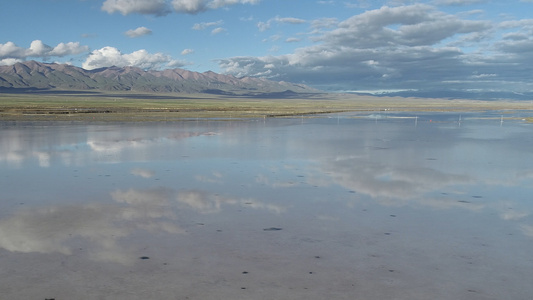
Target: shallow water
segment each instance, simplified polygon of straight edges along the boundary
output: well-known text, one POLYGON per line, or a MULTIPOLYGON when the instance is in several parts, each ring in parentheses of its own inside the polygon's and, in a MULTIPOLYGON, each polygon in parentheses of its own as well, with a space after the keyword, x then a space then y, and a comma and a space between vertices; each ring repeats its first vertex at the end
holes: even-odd
POLYGON ((509 115, 463 113, 422 114, 378 113, 331 115, 327 117, 231 121, 193 121, 172 123, 81 125, 1 125, 0 130, 0 289, 2 299, 377 299, 529 299, 533 293, 533 197, 533 125, 509 115))

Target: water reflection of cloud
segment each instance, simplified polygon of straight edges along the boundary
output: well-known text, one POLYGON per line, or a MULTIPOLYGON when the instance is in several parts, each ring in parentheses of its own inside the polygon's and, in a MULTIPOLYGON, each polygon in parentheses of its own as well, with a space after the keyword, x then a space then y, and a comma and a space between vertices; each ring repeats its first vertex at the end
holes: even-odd
POLYGON ((294 181, 289 180, 285 181, 282 181, 276 180, 272 182, 270 178, 267 176, 263 174, 258 174, 255 178, 255 182, 259 184, 269 186, 273 188, 287 188, 296 186, 298 184, 294 181))
POLYGON ((132 261, 133 256, 128 256, 128 248, 122 245, 121 241, 139 230, 156 233, 180 234, 186 232, 176 224, 175 212, 171 209, 170 196, 174 194, 171 190, 160 188, 145 190, 130 190, 126 191, 116 190, 110 194, 115 203, 108 204, 58 205, 43 208, 25 208, 17 211, 9 217, 0 220, 0 247, 13 252, 31 252, 48 253, 57 252, 68 255, 73 254, 75 241, 80 238, 89 242, 87 249, 89 255, 92 259, 102 261, 111 261, 126 264, 132 261))
POLYGON ((221 183, 223 182, 222 177, 223 179, 223 175, 219 172, 213 171, 215 172, 212 172, 211 176, 200 175, 196 175, 195 178, 196 180, 200 182, 211 183, 221 183))
POLYGON ((285 211, 283 207, 265 203, 252 199, 242 199, 227 197, 199 190, 178 191, 170 188, 158 187, 157 188, 141 189, 116 190, 110 193, 112 203, 68 205, 55 205, 47 207, 25 207, 0 220, 0 247, 13 252, 61 253, 67 255, 73 255, 82 243, 89 258, 99 261, 107 261, 125 264, 131 263, 137 258, 127 246, 127 238, 142 232, 153 234, 184 234, 185 230, 179 226, 178 209, 191 209, 199 213, 216 213, 221 211, 225 205, 238 205, 279 214, 285 211), (185 204, 178 208, 177 203, 185 204))
POLYGON ((323 171, 328 174, 332 180, 342 186, 360 193, 369 195, 374 198, 380 198, 407 199, 427 193, 449 185, 469 183, 472 179, 468 176, 459 174, 450 174, 429 168, 420 167, 398 166, 376 162, 368 161, 364 159, 356 158, 344 158, 342 159, 333 159, 324 161, 323 167, 323 171))
MULTIPOLYGON (((107 205, 67 205, 28 209, 21 209, 11 216, 0 221, 0 247, 10 251, 27 253, 32 252, 48 253, 57 252, 69 255, 73 253, 73 247, 67 243, 76 238, 89 239, 92 243, 91 250, 95 259, 100 259, 98 253, 107 253, 120 250, 116 242, 118 238, 128 235, 130 228, 118 226, 115 222, 120 211, 119 207, 107 205)), ((119 259, 120 264, 126 262, 119 259)))
MULTIPOLYGON (((478 186, 485 184, 489 186, 500 185, 507 185, 502 180, 494 182, 485 178, 475 178, 471 175, 446 173, 435 169, 400 164, 396 165, 383 163, 378 161, 370 161, 360 157, 344 157, 340 159, 323 160, 322 171, 326 178, 322 182, 330 181, 358 193, 370 196, 380 205, 393 206, 412 205, 430 207, 434 209, 449 209, 456 208, 476 212, 491 211, 499 216, 502 220, 516 222, 526 235, 533 237, 533 227, 524 223, 524 219, 531 215, 528 209, 513 201, 498 199, 471 201, 464 200, 465 195, 461 192, 451 192, 439 197, 434 195, 434 191, 441 191, 449 187, 454 188, 460 186, 467 188, 471 185, 478 186)), ((528 172, 521 172, 517 177, 525 178, 531 174, 528 172)))
MULTIPOLYGON (((180 140, 193 137, 219 135, 215 132, 172 132, 154 137, 154 128, 119 128, 122 130, 104 130, 97 126, 82 126, 78 127, 59 127, 49 131, 43 131, 39 128, 15 128, 3 130, 0 140, 0 162, 6 162, 9 166, 17 168, 26 160, 37 159, 41 167, 49 167, 54 159, 58 158, 67 165, 74 163, 83 164, 93 160, 96 156, 99 160, 112 161, 117 161, 121 159, 120 155, 129 150, 136 150, 145 149, 163 143, 173 143, 180 140)), ((143 158, 145 155, 144 151, 137 151, 135 154, 137 158, 143 158)))
POLYGON ((163 143, 171 141, 175 141, 188 138, 202 136, 210 136, 217 135, 217 133, 209 132, 182 132, 174 133, 170 135, 156 138, 152 137, 143 137, 142 135, 129 137, 123 137, 121 132, 117 132, 114 136, 102 137, 98 135, 94 136, 89 136, 87 139, 87 144, 92 151, 113 154, 119 153, 127 149, 144 147, 159 143, 163 143))
POLYGON ((199 190, 190 190, 186 191, 180 191, 177 196, 177 201, 191 208, 200 213, 206 214, 211 213, 216 213, 221 211, 223 205, 241 205, 255 209, 266 210, 278 214, 284 212, 285 208, 277 205, 261 202, 254 199, 239 199, 231 198, 208 192, 199 190))
MULTIPOLYGON (((124 220, 144 220, 147 222, 161 218, 176 219, 173 210, 168 209, 171 205, 169 200, 174 193, 174 190, 161 187, 159 188, 155 188, 143 190, 137 189, 130 189, 125 191, 121 190, 114 190, 111 194, 112 199, 119 203, 129 204, 122 212, 121 218, 124 220)), ((173 233, 181 231, 178 228, 173 233)))
POLYGON ((151 170, 139 168, 135 168, 129 171, 132 175, 139 176, 145 178, 150 178, 154 176, 155 174, 155 172, 151 170))
POLYGON ((533 226, 529 225, 522 225, 521 227, 522 231, 525 235, 533 238, 533 226))

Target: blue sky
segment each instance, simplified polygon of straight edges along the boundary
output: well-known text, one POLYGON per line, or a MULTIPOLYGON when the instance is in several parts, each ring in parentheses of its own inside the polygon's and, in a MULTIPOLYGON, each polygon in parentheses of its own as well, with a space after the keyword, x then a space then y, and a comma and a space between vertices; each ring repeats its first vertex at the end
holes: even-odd
POLYGON ((201 72, 210 71, 238 76, 257 76, 306 84, 330 91, 429 90, 510 91, 519 93, 533 91, 533 0, 496 1, 486 0, 372 1, 366 0, 62 0, 19 0, 0 2, 0 66, 28 60, 68 63, 88 69, 110 66, 135 66, 145 69, 181 68, 201 72))

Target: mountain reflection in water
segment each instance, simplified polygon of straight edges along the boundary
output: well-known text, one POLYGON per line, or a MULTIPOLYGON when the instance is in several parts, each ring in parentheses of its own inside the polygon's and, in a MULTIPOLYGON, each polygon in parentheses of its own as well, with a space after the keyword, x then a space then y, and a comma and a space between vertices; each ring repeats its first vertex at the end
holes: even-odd
POLYGON ((255 299, 430 299, 527 299, 533 292, 529 280, 533 275, 533 203, 532 125, 513 119, 500 120, 499 115, 458 114, 389 114, 345 114, 318 118, 247 120, 227 122, 207 121, 143 124, 16 126, 4 124, 0 130, 0 276, 0 290, 7 299, 255 299))

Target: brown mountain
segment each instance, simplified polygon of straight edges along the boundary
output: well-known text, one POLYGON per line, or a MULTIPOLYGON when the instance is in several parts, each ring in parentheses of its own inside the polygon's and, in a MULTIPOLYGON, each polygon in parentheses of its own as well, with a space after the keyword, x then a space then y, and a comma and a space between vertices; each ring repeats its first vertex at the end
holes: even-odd
POLYGON ((283 94, 289 95, 295 93, 315 93, 319 91, 304 85, 273 81, 259 78, 247 77, 239 78, 229 75, 218 74, 211 71, 200 73, 177 68, 160 71, 147 71, 134 67, 109 67, 92 70, 87 70, 67 64, 41 63, 33 60, 8 66, 0 66, 0 90, 15 92, 28 89, 43 90, 82 90, 115 91, 160 92, 232 94, 244 95, 283 94))

